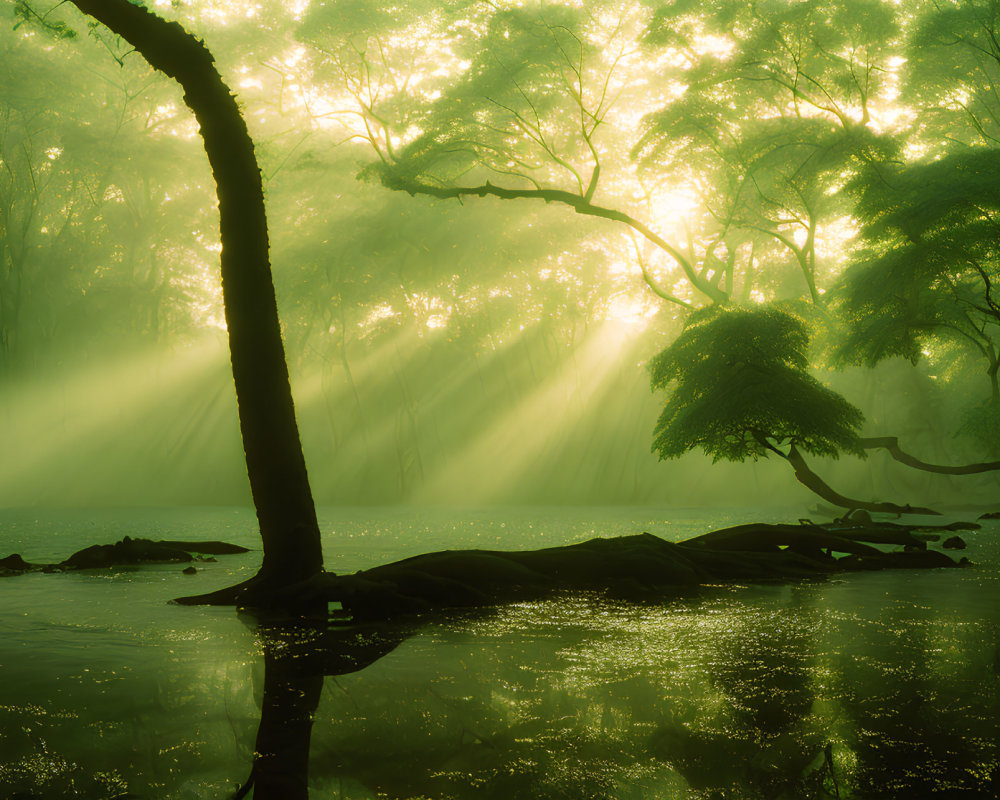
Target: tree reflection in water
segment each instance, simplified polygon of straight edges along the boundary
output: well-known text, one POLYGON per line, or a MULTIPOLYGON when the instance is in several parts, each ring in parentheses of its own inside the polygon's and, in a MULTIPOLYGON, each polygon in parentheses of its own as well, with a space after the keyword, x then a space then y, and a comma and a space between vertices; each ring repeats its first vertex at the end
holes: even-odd
POLYGON ((390 652, 415 629, 405 626, 375 625, 354 626, 334 623, 322 628, 310 622, 275 624, 262 623, 257 626, 257 634, 263 650, 264 662, 264 680, 260 723, 258 728, 250 777, 234 796, 234 800, 245 797, 252 789, 255 800, 307 800, 309 791, 309 753, 314 717, 320 700, 325 676, 343 675, 363 669, 390 652))
POLYGON ((812 715, 816 695, 811 668, 818 622, 809 589, 790 588, 789 604, 774 608, 744 608, 706 637, 706 681, 717 694, 717 713, 693 713, 664 720, 657 728, 650 745, 653 752, 676 769, 695 792, 706 797, 814 798, 839 796, 839 788, 832 758, 833 747, 825 739, 821 722, 812 715))
POLYGON ((987 651, 980 626, 961 631, 903 601, 873 618, 844 604, 835 612, 826 593, 839 589, 804 584, 774 589, 721 589, 717 595, 644 606, 576 596, 399 626, 258 627, 265 663, 263 708, 252 775, 255 798, 306 798, 311 785, 314 797, 458 800, 643 800, 647 798, 772 800, 928 796, 994 797, 998 696, 974 654, 987 651), (321 700, 323 677, 359 673, 328 687, 321 700), (375 664, 412 635, 405 649, 375 664), (312 733, 312 778, 307 759, 312 733))
POLYGON ((941 617, 940 610, 894 602, 867 621, 870 632, 859 638, 835 675, 843 710, 849 721, 847 743, 855 760, 855 792, 862 797, 1000 797, 1000 766, 996 758, 998 694, 997 677, 991 667, 989 650, 980 642, 965 641, 967 624, 941 617), (982 757, 985 743, 992 750, 993 758, 986 762, 982 757), (968 686, 976 684, 978 697, 970 697, 968 686))

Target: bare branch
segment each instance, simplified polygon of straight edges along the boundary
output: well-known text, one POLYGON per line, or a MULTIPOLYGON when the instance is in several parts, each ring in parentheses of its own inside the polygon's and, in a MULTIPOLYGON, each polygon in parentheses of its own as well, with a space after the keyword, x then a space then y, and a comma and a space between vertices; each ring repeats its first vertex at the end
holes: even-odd
POLYGON ((412 195, 420 194, 445 199, 459 199, 472 196, 481 197, 491 196, 503 199, 534 199, 571 206, 577 214, 602 218, 622 223, 638 233, 668 254, 677 262, 694 288, 714 302, 725 303, 728 299, 727 295, 712 284, 702 279, 689 261, 680 251, 643 223, 625 212, 594 205, 580 195, 558 189, 514 189, 496 186, 488 182, 478 186, 432 186, 385 172, 382 182, 390 189, 404 191, 412 195))

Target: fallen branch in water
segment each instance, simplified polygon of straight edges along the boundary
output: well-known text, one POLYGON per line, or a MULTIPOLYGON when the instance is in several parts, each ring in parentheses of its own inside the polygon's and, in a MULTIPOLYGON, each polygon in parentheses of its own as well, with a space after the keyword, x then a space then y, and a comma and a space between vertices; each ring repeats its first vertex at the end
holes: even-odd
MULTIPOLYGON (((674 544, 648 533, 612 538, 597 538, 577 544, 524 551, 452 550, 428 553, 348 575, 324 573, 291 585, 266 584, 257 576, 236 586, 174 600, 179 604, 325 609, 330 602, 339 602, 345 613, 364 621, 452 609, 484 607, 501 603, 532 600, 561 591, 596 591, 626 599, 645 599, 666 596, 707 584, 731 582, 784 581, 823 577, 835 572, 905 568, 957 567, 969 563, 926 548, 929 536, 916 536, 908 525, 840 520, 827 526, 753 523, 715 531, 674 544), (907 550, 887 552, 872 544, 904 546, 907 550)), ((43 569, 50 571, 148 563, 182 563, 192 561, 194 553, 228 553, 246 550, 220 542, 160 542, 126 537, 115 545, 98 545, 79 551, 59 565, 30 564, 16 554, 0 560, 0 573, 8 575, 43 569)))
MULTIPOLYGON (((835 572, 966 566, 967 560, 956 561, 942 552, 927 550, 925 541, 910 550, 887 552, 853 538, 808 525, 750 524, 707 534, 676 544, 647 533, 606 539, 598 538, 574 545, 527 551, 454 550, 430 553, 342 576, 327 572, 277 592, 277 605, 290 597, 307 606, 336 602, 356 620, 369 620, 537 599, 561 591, 597 591, 625 599, 651 599, 722 582, 782 581, 824 577, 835 572)), ((183 604, 212 603, 212 594, 175 600, 183 604)), ((257 600, 251 595, 238 602, 257 600)))

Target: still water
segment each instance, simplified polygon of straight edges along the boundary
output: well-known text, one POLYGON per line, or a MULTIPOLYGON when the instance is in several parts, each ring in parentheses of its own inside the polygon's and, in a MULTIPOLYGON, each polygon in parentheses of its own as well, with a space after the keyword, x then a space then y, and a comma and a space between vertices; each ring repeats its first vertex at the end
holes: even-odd
MULTIPOLYGON (((392 634, 394 647, 364 669, 325 679, 312 732, 309 781, 312 798, 617 798, 1000 797, 1000 549, 996 521, 966 537, 975 570, 856 574, 788 585, 703 587, 696 595, 647 605, 612 603, 590 596, 568 596, 415 626, 392 634)), ((193 577, 173 565, 0 579, 0 798, 226 798, 249 775, 264 689, 261 633, 231 610, 169 606, 168 598, 228 585, 255 572, 259 552, 203 564, 193 577)), ((534 548, 646 530, 673 541, 743 521, 792 521, 797 513, 615 507, 464 510, 354 508, 320 510, 328 569, 344 573, 431 550, 450 548, 534 548)), ((223 540, 256 547, 252 512, 245 508, 94 511, 0 510, 0 556, 19 551, 28 561, 59 561, 83 546, 132 537, 223 540)))

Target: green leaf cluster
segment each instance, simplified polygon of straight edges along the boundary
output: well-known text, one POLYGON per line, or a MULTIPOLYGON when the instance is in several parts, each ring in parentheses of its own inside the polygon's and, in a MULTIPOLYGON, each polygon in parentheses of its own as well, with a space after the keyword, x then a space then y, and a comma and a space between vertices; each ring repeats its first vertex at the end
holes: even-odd
POLYGON ((758 459, 786 444, 815 455, 836 457, 842 452, 859 452, 858 431, 864 417, 858 409, 809 374, 807 353, 810 337, 803 321, 782 309, 765 307, 730 309, 709 308, 693 316, 680 337, 650 362, 651 388, 671 391, 655 428, 652 450, 662 459, 675 458, 699 447, 716 461, 758 459))
POLYGON ((49 20, 46 15, 39 14, 32 5, 24 0, 16 0, 13 7, 13 11, 16 22, 12 28, 17 31, 22 25, 55 39, 72 39, 77 37, 77 32, 66 23, 58 20, 49 20))
POLYGON ((951 2, 926 6, 914 17, 915 24, 910 39, 904 73, 906 95, 916 107, 922 107, 926 110, 920 115, 918 133, 931 146, 940 146, 945 143, 984 144, 994 145, 1000 141, 1000 98, 997 93, 1000 67, 1000 4, 995 0, 955 0, 951 2))
POLYGON ((547 128, 571 130, 580 112, 575 103, 566 101, 572 94, 572 69, 591 52, 580 28, 587 18, 579 10, 560 6, 536 9, 514 8, 495 13, 487 22, 483 36, 463 49, 470 65, 415 122, 423 133, 396 154, 396 161, 384 176, 390 181, 399 175, 406 179, 431 176, 438 180, 456 180, 479 165, 499 172, 530 171, 533 166, 518 132, 534 129, 534 136, 545 136, 547 128))
POLYGON ((1000 451, 1000 403, 991 400, 987 400, 976 404, 966 409, 962 415, 962 421, 957 433, 977 442, 983 452, 995 457, 1000 451))
POLYGON ((1000 152, 978 148, 960 150, 936 161, 870 171, 855 187, 859 195, 857 214, 865 223, 862 232, 865 246, 835 292, 837 307, 850 328, 839 356, 842 361, 870 366, 888 357, 901 356, 916 362, 932 339, 958 339, 989 356, 1000 316, 994 285, 1000 277, 1000 253, 997 222, 1000 211, 1000 190, 995 179, 1000 167, 1000 152))

